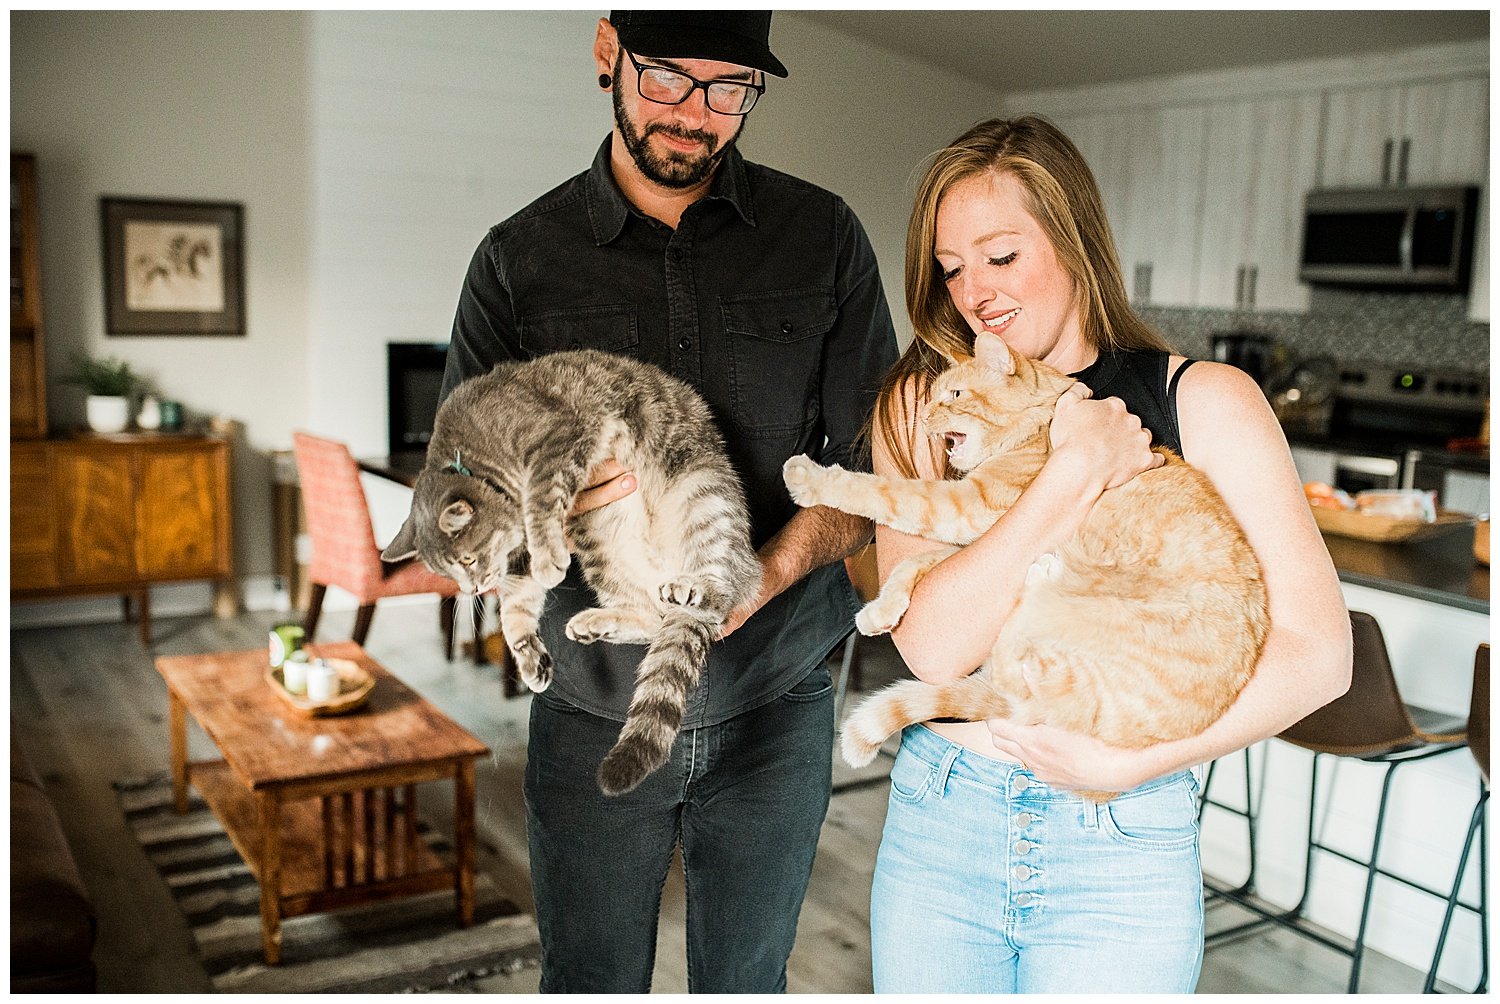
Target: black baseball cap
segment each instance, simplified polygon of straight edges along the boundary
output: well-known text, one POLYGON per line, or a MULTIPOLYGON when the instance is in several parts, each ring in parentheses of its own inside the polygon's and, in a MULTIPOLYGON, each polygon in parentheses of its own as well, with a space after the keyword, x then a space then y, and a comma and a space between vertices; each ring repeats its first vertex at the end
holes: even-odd
POLYGON ((646 57, 707 59, 738 64, 785 78, 789 72, 769 49, 770 11, 611 11, 609 19, 626 49, 646 57))

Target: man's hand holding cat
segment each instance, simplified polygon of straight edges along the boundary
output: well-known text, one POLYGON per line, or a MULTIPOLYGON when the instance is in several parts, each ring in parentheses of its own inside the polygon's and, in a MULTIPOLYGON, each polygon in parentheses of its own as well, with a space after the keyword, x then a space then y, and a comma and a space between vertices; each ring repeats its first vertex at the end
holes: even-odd
POLYGON ((1085 477, 1092 477, 1101 491, 1121 485, 1139 474, 1163 465, 1165 457, 1150 450, 1151 434, 1117 397, 1092 401, 1092 391, 1082 383, 1075 383, 1059 398, 1050 430, 1054 461, 1074 464, 1085 477))
POLYGON ((590 472, 589 484, 576 495, 568 516, 578 516, 597 509, 633 493, 637 487, 636 477, 613 458, 605 461, 590 472))

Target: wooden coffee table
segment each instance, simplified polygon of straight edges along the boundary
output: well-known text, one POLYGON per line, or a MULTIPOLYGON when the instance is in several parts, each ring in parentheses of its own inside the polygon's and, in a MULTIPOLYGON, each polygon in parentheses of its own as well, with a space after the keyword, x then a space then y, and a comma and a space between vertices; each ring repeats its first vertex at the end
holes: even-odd
POLYGON ((177 812, 186 812, 189 781, 197 788, 260 883, 264 957, 269 965, 281 961, 281 919, 450 888, 455 890, 459 925, 468 927, 474 919, 475 760, 490 753, 486 746, 385 670, 352 641, 309 646, 310 655, 356 660, 376 680, 365 706, 342 716, 307 717, 274 693, 265 678, 268 650, 161 657, 155 663, 169 690, 171 754, 177 812), (417 837, 416 784, 452 779, 455 799, 453 861, 447 864, 417 837), (195 719, 224 756, 221 761, 187 762, 187 715, 195 719))

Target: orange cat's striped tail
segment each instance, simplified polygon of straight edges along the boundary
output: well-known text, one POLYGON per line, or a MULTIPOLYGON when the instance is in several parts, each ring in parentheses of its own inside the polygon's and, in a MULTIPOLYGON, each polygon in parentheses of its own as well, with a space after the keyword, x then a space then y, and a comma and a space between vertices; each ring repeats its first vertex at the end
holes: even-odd
POLYGON ((1013 709, 1012 703, 994 689, 992 682, 981 672, 939 685, 933 685, 914 680, 898 682, 865 700, 845 720, 841 737, 841 754, 849 765, 857 767, 871 763, 886 738, 910 725, 936 718, 957 718, 971 720, 1008 717, 1013 709))

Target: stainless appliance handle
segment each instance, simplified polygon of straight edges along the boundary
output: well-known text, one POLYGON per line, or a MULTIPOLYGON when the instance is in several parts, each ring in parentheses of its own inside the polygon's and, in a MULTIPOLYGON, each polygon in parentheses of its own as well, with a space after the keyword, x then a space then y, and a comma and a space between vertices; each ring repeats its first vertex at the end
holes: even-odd
POLYGON ((1403 272, 1410 273, 1414 271, 1413 249, 1414 245, 1414 233, 1416 224, 1417 212, 1416 206, 1407 210, 1400 238, 1399 245, 1400 265, 1403 272))
POLYGON ((1246 308, 1254 310, 1256 298, 1256 290, 1258 278, 1258 266, 1253 265, 1248 268, 1249 279, 1246 308))
POLYGON ((1384 143, 1383 151, 1382 170, 1382 185, 1388 185, 1391 183, 1391 166, 1394 144, 1394 140, 1388 137, 1384 143))
POLYGON ((1404 186, 1407 182, 1409 157, 1411 145, 1411 141, 1409 137, 1403 137, 1401 145, 1397 173, 1397 184, 1404 186))
POLYGON ((1245 281, 1246 271, 1245 266, 1242 265, 1237 267, 1236 275, 1235 308, 1239 309, 1243 307, 1245 298, 1245 281))
POLYGON ((1335 469, 1381 477, 1397 477, 1401 465, 1397 460, 1390 458, 1364 457, 1339 455, 1335 459, 1335 469))

